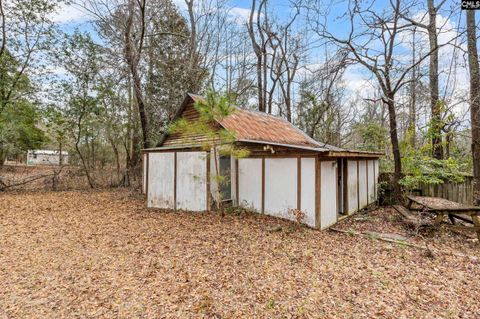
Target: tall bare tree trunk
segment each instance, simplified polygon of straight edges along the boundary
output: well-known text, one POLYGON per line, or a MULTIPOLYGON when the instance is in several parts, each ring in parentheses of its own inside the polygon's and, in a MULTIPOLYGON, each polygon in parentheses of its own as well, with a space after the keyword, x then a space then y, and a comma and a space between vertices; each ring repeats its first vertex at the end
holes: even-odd
MULTIPOLYGON (((412 70, 412 76, 410 86, 410 98, 411 96, 409 107, 409 124, 410 144, 412 148, 415 148, 416 142, 416 91, 417 79, 416 66, 412 70)), ((412 46, 412 64, 415 64, 416 60, 416 37, 415 39, 416 31, 416 27, 413 31, 412 46)))
POLYGON ((480 70, 478 58, 477 43, 476 29, 475 14, 475 10, 466 10, 466 18, 468 49, 468 55, 470 75, 470 106, 471 120, 472 142, 473 171, 474 179, 473 178, 474 186, 474 202, 480 206, 480 126, 480 70))
POLYGON ((441 116, 441 110, 439 100, 438 62, 439 61, 438 48, 438 42, 436 22, 437 10, 434 4, 434 0, 428 0, 429 23, 428 28, 429 44, 431 53, 430 56, 429 70, 430 90, 430 100, 432 121, 432 156, 437 159, 442 159, 443 157, 442 137, 441 116))
POLYGON ((138 48, 135 48, 134 39, 134 35, 132 34, 135 12, 135 0, 129 0, 128 5, 128 14, 124 36, 125 46, 125 58, 130 70, 133 83, 134 91, 139 113, 143 139, 143 148, 149 148, 148 131, 148 122, 145 109, 145 103, 142 90, 141 79, 138 70, 138 66, 140 59, 140 55, 142 50, 145 30, 145 1, 147 0, 138 1, 140 12, 139 11, 141 30, 138 48))
POLYGON ((388 109, 389 114, 390 136, 392 146, 392 150, 394 159, 394 192, 398 197, 400 194, 400 186, 399 182, 401 178, 402 169, 401 164, 401 158, 399 145, 397 125, 395 105, 395 99, 394 94, 390 93, 387 96, 388 100, 386 102, 388 109))

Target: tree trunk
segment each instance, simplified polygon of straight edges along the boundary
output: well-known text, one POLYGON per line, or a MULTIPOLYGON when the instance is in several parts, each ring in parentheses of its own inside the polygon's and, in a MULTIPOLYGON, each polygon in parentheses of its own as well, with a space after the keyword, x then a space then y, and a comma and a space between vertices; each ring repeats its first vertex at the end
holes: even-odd
POLYGON ((442 137, 441 116, 441 110, 439 102, 438 63, 439 59, 438 52, 438 44, 436 24, 436 19, 437 11, 434 5, 434 0, 428 0, 429 22, 428 28, 429 44, 431 53, 430 56, 429 70, 430 88, 430 96, 431 114, 432 118, 431 122, 432 128, 432 156, 437 159, 443 159, 442 137))
MULTIPOLYGON (((132 34, 134 13, 134 0, 129 0, 128 11, 128 15, 124 37, 125 45, 125 59, 129 67, 131 74, 131 78, 133 82, 134 91, 139 113, 143 139, 143 148, 149 148, 148 131, 148 122, 145 109, 145 104, 142 89, 140 76, 138 73, 138 65, 140 58, 141 47, 135 52, 132 34)), ((140 39, 141 44, 144 39, 140 39)), ((141 36, 143 37, 143 31, 141 36)))
MULTIPOLYGON (((413 149, 415 149, 416 141, 416 91, 417 79, 416 66, 412 70, 412 75, 410 87, 410 94, 411 98, 409 106, 409 126, 410 144, 413 149)), ((415 45, 416 45, 415 41, 416 29, 413 30, 412 53, 412 64, 416 63, 416 49, 415 45)))
POLYGON ((468 55, 470 75, 470 106, 471 120, 472 142, 473 173, 474 201, 475 205, 480 205, 480 134, 480 70, 478 58, 475 14, 475 10, 466 10, 466 17, 468 48, 468 55))
POLYGON ((394 159, 394 193, 398 196, 400 195, 401 191, 399 182, 401 178, 402 169, 401 166, 401 159, 399 145, 397 127, 396 115, 394 98, 394 94, 388 94, 387 106, 389 113, 390 135, 391 142, 392 146, 392 151, 394 159))

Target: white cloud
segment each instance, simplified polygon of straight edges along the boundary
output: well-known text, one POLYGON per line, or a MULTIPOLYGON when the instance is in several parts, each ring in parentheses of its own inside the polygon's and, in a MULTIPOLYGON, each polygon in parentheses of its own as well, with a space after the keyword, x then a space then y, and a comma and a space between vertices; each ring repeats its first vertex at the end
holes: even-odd
POLYGON ((69 4, 71 5, 62 4, 64 5, 60 5, 56 12, 50 18, 55 22, 60 24, 76 22, 82 22, 87 21, 89 17, 87 12, 86 12, 79 7, 75 5, 69 4))
MULTIPOLYGON (((238 24, 243 24, 247 23, 250 17, 251 11, 251 9, 249 8, 234 7, 229 10, 229 16, 232 21, 238 24)), ((256 20, 258 12, 254 12, 253 19, 256 20)))

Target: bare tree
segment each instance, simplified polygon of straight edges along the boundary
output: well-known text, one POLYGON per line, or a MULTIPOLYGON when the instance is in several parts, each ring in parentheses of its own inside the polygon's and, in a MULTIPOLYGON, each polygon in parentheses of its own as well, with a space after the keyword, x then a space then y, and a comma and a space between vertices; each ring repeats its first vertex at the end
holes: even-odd
MULTIPOLYGON (((413 64, 405 64, 397 52, 400 34, 408 29, 400 23, 403 9, 399 0, 389 2, 390 8, 382 12, 374 9, 372 4, 363 9, 360 1, 351 1, 345 18, 350 21, 349 32, 347 38, 342 38, 333 34, 321 19, 309 19, 312 29, 322 38, 348 50, 355 62, 360 64, 373 74, 382 92, 382 101, 386 104, 389 115, 390 138, 394 162, 394 177, 395 193, 400 194, 400 186, 398 182, 401 178, 402 168, 397 127, 396 95, 403 86, 411 81, 406 77, 414 68, 429 56, 431 52, 422 56, 413 64), (358 20, 364 28, 359 28, 358 20)), ((312 7, 309 9, 318 15, 319 11, 312 7)))
MULTIPOLYGON (((267 70, 266 66, 267 56, 267 43, 269 40, 268 34, 265 34, 265 27, 261 21, 262 11, 265 15, 267 11, 266 8, 267 0, 261 0, 257 9, 256 0, 252 0, 252 4, 249 18, 247 26, 249 35, 252 43, 253 51, 256 57, 256 61, 258 106, 259 111, 266 112, 266 94, 267 70)), ((267 21, 264 23, 268 25, 268 20, 266 15, 265 20, 267 21)))
POLYGON ((435 5, 434 0, 427 0, 428 13, 428 24, 423 23, 423 18, 418 21, 412 18, 402 14, 402 16, 412 24, 427 31, 428 35, 430 52, 429 63, 429 79, 430 83, 429 87, 430 93, 431 124, 432 138, 432 155, 434 158, 441 159, 443 158, 442 133, 442 120, 441 108, 439 100, 439 54, 437 16, 440 9, 445 4, 446 0, 442 0, 439 4, 435 5))

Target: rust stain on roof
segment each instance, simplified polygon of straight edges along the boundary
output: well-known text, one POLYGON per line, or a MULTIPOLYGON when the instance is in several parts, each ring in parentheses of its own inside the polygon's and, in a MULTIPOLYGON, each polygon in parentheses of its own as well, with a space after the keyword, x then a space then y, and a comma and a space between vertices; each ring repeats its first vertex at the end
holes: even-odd
POLYGON ((226 129, 235 135, 236 140, 249 140, 271 142, 303 146, 314 147, 316 148, 324 146, 311 138, 306 134, 286 120, 282 118, 265 113, 237 108, 235 112, 220 121, 220 124, 226 129))

